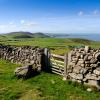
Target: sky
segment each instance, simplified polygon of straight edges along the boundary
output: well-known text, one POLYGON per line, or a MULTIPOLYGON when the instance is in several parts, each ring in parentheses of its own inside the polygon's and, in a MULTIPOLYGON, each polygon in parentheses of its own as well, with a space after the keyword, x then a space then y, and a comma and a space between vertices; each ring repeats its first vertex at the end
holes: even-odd
POLYGON ((0 33, 4 33, 16 31, 25 31, 36 32, 55 33, 80 33, 78 34, 85 33, 100 33, 100 0, 0 0, 0 33))

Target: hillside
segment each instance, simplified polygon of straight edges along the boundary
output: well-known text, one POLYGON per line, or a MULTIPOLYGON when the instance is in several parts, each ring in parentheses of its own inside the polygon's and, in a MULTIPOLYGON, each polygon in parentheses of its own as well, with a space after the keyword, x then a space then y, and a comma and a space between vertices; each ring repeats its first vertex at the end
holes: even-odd
POLYGON ((100 100, 100 93, 96 91, 92 92, 88 92, 86 91, 87 87, 80 85, 75 82, 67 81, 62 81, 62 77, 54 74, 42 72, 42 73, 32 78, 26 80, 20 79, 16 79, 18 78, 14 77, 13 73, 16 67, 20 66, 15 64, 14 64, 4 60, 0 60, 0 100, 100 100))
MULTIPOLYGON (((67 97, 67 100, 99 100, 100 98, 100 93, 97 91, 88 92, 86 87, 80 84, 75 83, 77 82, 67 81, 62 81, 62 77, 51 73, 47 73, 43 72, 40 74, 32 78, 26 80, 22 79, 17 79, 16 76, 15 78, 13 73, 16 67, 18 67, 21 65, 14 64, 4 60, 0 60, 0 100, 66 100, 67 97), (46 86, 45 84, 46 82, 46 86)), ((92 41, 85 39, 73 38, 75 39, 69 38, 30 38, 26 39, 26 38, 17 39, 11 38, 11 36, 13 37, 17 35, 18 36, 23 35, 20 33, 8 33, 10 34, 1 35, 0 38, 0 42, 1 44, 12 45, 21 46, 25 45, 30 46, 35 46, 46 47, 50 48, 52 53, 57 54, 63 55, 69 51, 70 49, 71 48, 76 47, 80 47, 86 45, 97 48, 100 47, 100 42, 96 41, 92 41)), ((29 33, 24 33, 24 35, 28 35, 33 37, 33 35, 33 34, 29 33)), ((38 35, 41 36, 41 33, 37 33, 39 34, 34 34, 34 35, 38 35)))
POLYGON ((8 38, 20 39, 21 38, 45 38, 50 36, 46 35, 43 33, 38 32, 38 33, 24 32, 12 32, 10 33, 2 34, 2 36, 4 36, 8 38))

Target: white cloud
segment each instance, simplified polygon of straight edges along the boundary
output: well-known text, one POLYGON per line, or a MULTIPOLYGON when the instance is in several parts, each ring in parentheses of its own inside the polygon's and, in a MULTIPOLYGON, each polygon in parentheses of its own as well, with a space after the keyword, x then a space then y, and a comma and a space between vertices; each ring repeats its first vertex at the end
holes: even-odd
MULTIPOLYGON (((74 16, 70 17, 65 17, 49 18, 45 18, 41 20, 40 18, 36 23, 34 20, 26 20, 22 21, 24 20, 14 21, 15 22, 12 21, 8 23, 4 24, 4 23, 0 25, 0 33, 4 33, 14 31, 29 31, 34 32, 38 31, 45 32, 54 32, 52 33, 57 32, 55 33, 59 32, 58 33, 62 32, 67 33, 75 33, 79 32, 77 33, 85 32, 83 33, 87 32, 89 33, 96 32, 100 32, 100 27, 99 29, 100 21, 100 17, 98 16, 93 16, 93 11, 91 11, 90 16, 84 15, 88 13, 84 13, 82 17, 79 16, 78 18, 78 15, 73 17, 74 16), (16 27, 13 26, 16 25, 16 27), (24 24, 21 24, 22 23, 24 24)), ((82 15, 81 13, 80 15, 82 15)))
POLYGON ((97 9, 93 11, 93 14, 96 15, 99 13, 99 9, 98 11, 97 9))
POLYGON ((11 21, 11 22, 3 24, 0 24, 0 33, 3 33, 13 31, 15 30, 17 25, 13 23, 15 22, 13 21, 11 21))
POLYGON ((82 11, 81 11, 77 14, 80 16, 81 16, 85 13, 82 11))
POLYGON ((11 21, 10 23, 9 21, 9 25, 14 25, 14 21, 11 21))
POLYGON ((99 12, 99 11, 100 10, 96 9, 92 11, 84 14, 84 12, 83 11, 79 11, 78 14, 78 16, 84 16, 82 15, 90 17, 96 15, 100 15, 99 12))
POLYGON ((33 22, 28 22, 23 25, 30 27, 39 25, 37 23, 33 22))
POLYGON ((0 25, 0 29, 5 28, 7 26, 5 25, 0 25))
POLYGON ((38 24, 38 23, 30 21, 21 20, 20 23, 23 27, 28 27, 37 26, 38 24))
POLYGON ((20 23, 23 24, 25 23, 25 20, 20 20, 20 23))
POLYGON ((33 21, 25 21, 25 20, 20 20, 19 23, 18 22, 11 21, 9 23, 5 23, 5 24, 0 24, 0 33, 12 32, 12 31, 30 31, 33 30, 33 27, 34 29, 37 28, 38 25, 39 24, 33 21), (36 26, 36 27, 35 26, 36 26), (34 28, 35 27, 35 28, 34 28))

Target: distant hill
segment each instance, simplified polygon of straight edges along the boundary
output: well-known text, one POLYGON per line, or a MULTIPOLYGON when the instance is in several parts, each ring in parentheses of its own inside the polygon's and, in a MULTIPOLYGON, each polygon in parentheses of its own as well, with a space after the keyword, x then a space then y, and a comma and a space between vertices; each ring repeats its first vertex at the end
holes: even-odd
POLYGON ((26 38, 44 38, 49 37, 49 36, 43 33, 38 32, 38 33, 24 32, 12 32, 10 33, 5 34, 2 36, 10 37, 15 39, 26 38))
POLYGON ((51 37, 50 36, 40 32, 36 33, 33 33, 34 37, 38 37, 36 38, 40 37, 43 38, 47 37, 51 37))

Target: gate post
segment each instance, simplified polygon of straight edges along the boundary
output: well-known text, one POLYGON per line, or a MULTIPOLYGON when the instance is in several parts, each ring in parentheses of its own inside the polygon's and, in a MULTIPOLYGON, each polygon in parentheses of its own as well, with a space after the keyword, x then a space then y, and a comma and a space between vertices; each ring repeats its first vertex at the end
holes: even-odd
POLYGON ((49 72, 50 72, 50 68, 51 70, 50 65, 50 53, 48 49, 46 47, 44 50, 45 62, 45 70, 49 72))
POLYGON ((64 75, 63 80, 66 80, 67 78, 67 73, 68 75, 67 71, 68 61, 68 54, 65 54, 64 59, 64 75))

